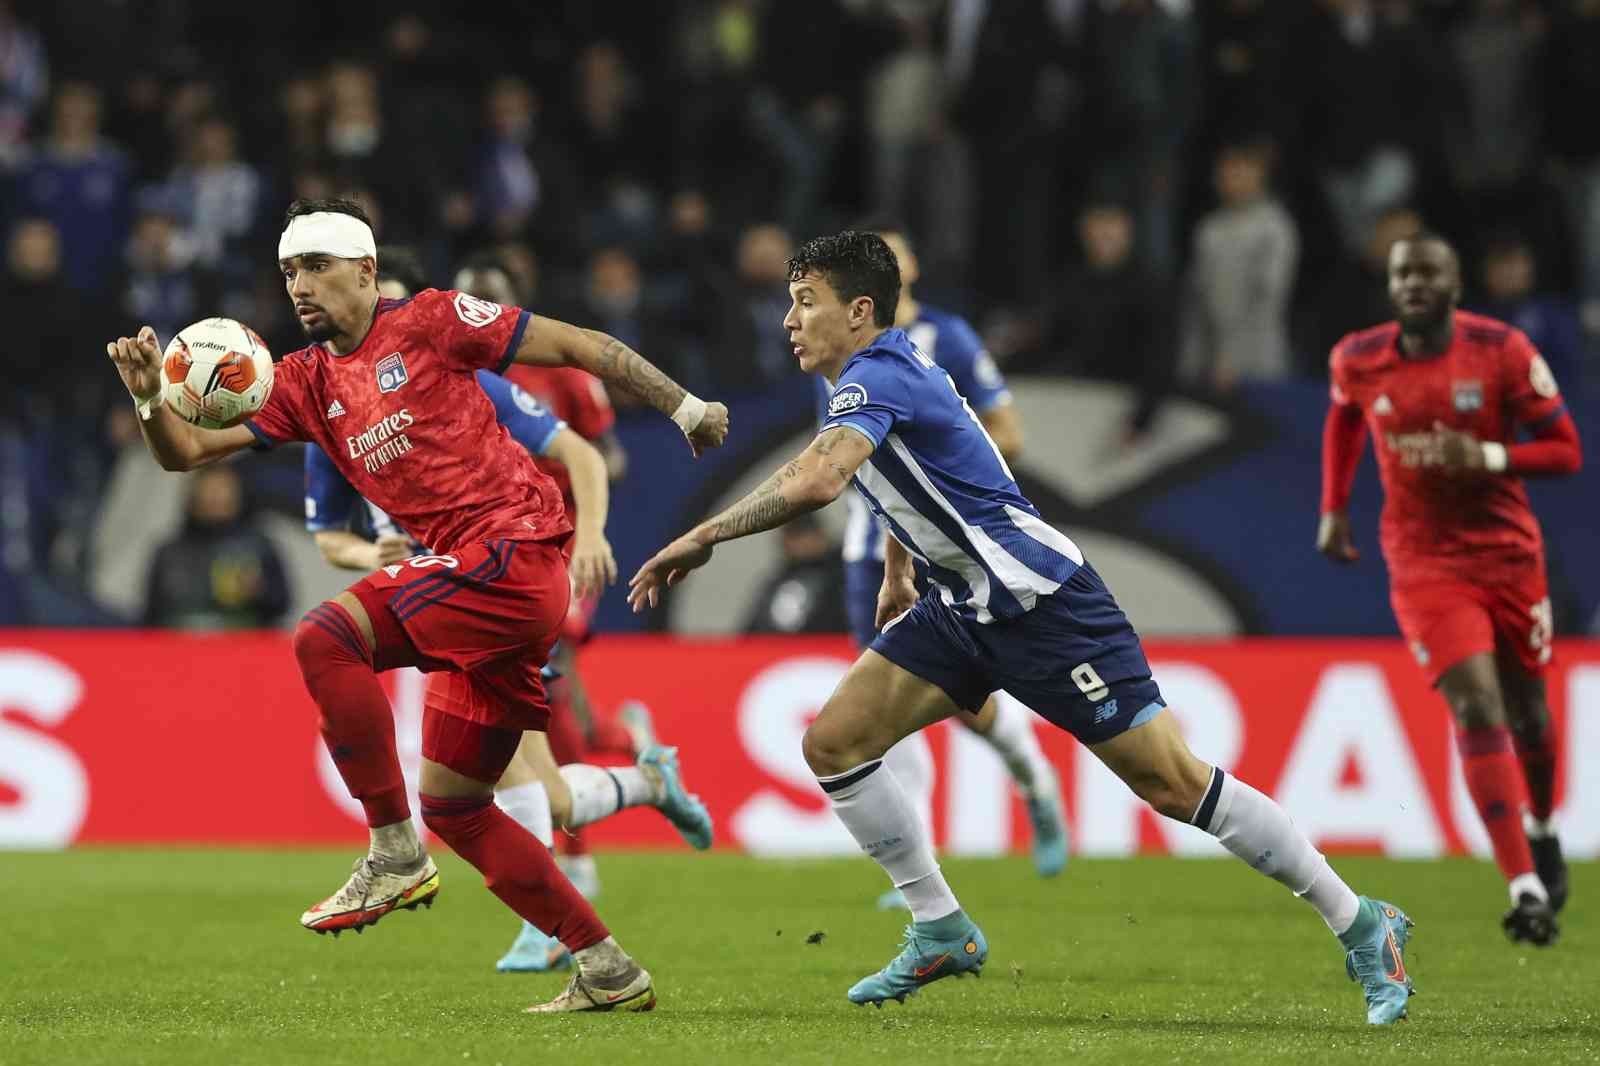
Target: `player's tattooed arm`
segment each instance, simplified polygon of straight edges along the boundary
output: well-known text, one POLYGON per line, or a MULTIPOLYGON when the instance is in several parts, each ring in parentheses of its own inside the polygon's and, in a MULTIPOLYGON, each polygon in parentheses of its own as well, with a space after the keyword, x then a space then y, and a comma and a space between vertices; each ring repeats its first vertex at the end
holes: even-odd
POLYGON ((713 544, 778 527, 796 516, 819 509, 837 497, 875 448, 871 440, 850 428, 836 427, 823 431, 800 456, 786 464, 736 504, 672 542, 645 563, 630 581, 629 602, 635 612, 657 605, 661 592, 710 560, 713 544))
MULTIPOLYGON (((674 418, 690 394, 663 371, 622 342, 602 332, 582 328, 558 320, 535 316, 513 358, 517 362, 533 365, 563 365, 580 367, 609 384, 626 390, 670 418, 674 418)), ((702 448, 720 446, 727 434, 728 412, 723 403, 704 403, 704 412, 692 429, 685 426, 685 433, 697 454, 702 448)))
POLYGON ((820 508, 833 501, 848 485, 855 472, 873 451, 872 441, 852 429, 836 426, 820 433, 800 456, 789 462, 739 502, 695 529, 688 535, 703 544, 709 545, 775 528, 800 515, 820 508))

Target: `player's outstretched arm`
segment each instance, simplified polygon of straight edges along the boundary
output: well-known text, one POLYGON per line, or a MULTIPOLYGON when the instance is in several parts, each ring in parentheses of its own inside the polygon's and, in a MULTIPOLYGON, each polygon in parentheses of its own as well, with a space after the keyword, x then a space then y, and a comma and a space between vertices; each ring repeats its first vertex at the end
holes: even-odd
POLYGON ((415 553, 408 537, 385 533, 373 542, 347 530, 318 530, 313 533, 313 539, 325 561, 340 568, 364 571, 372 571, 408 558, 415 553))
POLYGON ((140 407, 140 425, 145 440, 152 454, 163 468, 170 471, 186 471, 204 465, 251 446, 255 435, 243 425, 223 430, 209 430, 194 426, 177 417, 162 403, 161 348, 153 329, 145 325, 135 338, 121 337, 107 345, 107 352, 135 403, 140 407))
POLYGON ((671 543, 643 566, 630 581, 629 601, 635 612, 658 605, 660 592, 709 560, 714 544, 776 528, 795 517, 824 507, 838 496, 876 447, 870 439, 853 429, 837 425, 820 433, 800 456, 786 464, 743 499, 671 543))
POLYGON ((1317 550, 1335 562, 1348 563, 1359 559, 1359 551, 1355 548, 1346 511, 1366 437, 1366 428, 1361 409, 1355 405, 1336 403, 1330 407, 1324 426, 1322 465, 1322 501, 1316 541, 1317 550))
POLYGON ((696 457, 706 448, 720 446, 728 433, 728 410, 722 403, 706 403, 677 384, 669 376, 620 341, 604 333, 579 327, 557 320, 535 315, 513 358, 517 362, 531 365, 580 367, 610 384, 626 389, 677 423, 685 434, 696 457))
POLYGON ((570 474, 576 514, 574 543, 569 567, 579 596, 601 592, 616 580, 617 566, 605 532, 609 503, 609 482, 606 461, 600 452, 570 428, 562 428, 546 447, 545 456, 563 464, 570 474))

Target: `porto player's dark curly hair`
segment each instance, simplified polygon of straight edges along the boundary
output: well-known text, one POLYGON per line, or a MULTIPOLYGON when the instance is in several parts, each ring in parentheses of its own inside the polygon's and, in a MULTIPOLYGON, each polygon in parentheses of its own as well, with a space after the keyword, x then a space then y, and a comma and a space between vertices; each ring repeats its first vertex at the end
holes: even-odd
POLYGON ((355 200, 346 198, 308 199, 303 198, 294 200, 286 211, 283 222, 285 229, 294 218, 315 213, 340 213, 352 216, 371 227, 372 220, 360 203, 355 200))
POLYGON ((901 285, 899 266, 891 249, 877 233, 849 230, 834 235, 813 238, 802 245, 788 261, 788 280, 795 283, 810 273, 822 277, 846 304, 862 295, 872 298, 874 306, 874 323, 883 328, 894 323, 901 285))

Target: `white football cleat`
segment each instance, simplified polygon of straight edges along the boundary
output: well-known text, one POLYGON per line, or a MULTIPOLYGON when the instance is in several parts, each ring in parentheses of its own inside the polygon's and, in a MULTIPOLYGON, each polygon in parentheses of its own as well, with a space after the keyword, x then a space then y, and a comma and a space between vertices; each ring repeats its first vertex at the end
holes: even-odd
POLYGON ((635 963, 630 968, 615 976, 596 980, 587 979, 580 973, 574 975, 565 990, 553 1000, 525 1008, 527 1013, 606 1012, 617 1010, 635 1012, 651 1011, 657 1005, 650 974, 635 963))
POLYGON ((344 930, 353 929, 358 933, 394 910, 415 908, 419 905, 431 907, 440 887, 439 873, 431 858, 425 852, 409 864, 369 855, 358 860, 350 877, 338 892, 317 904, 301 916, 301 925, 319 934, 331 932, 336 936, 344 930))

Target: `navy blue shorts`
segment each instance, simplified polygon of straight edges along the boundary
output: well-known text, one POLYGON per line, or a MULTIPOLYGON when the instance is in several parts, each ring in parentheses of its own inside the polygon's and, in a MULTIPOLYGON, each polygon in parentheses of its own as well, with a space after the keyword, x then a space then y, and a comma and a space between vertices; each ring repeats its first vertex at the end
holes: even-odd
POLYGON ((991 693, 1002 689, 1085 744, 1101 743, 1153 718, 1165 705, 1152 676, 1138 636, 1096 572, 1085 564, 1055 594, 1040 597, 1032 610, 1015 619, 982 624, 963 618, 932 589, 872 641, 871 649, 909 672, 943 689, 961 709, 976 713, 991 693))

